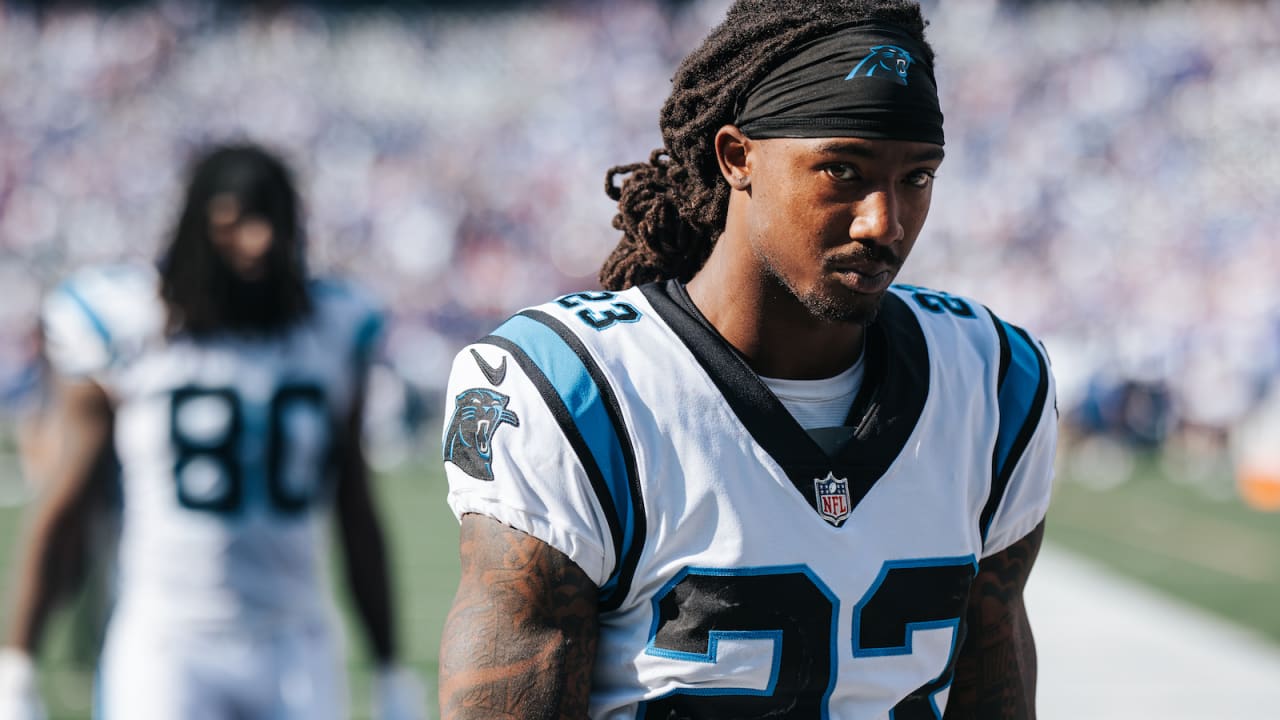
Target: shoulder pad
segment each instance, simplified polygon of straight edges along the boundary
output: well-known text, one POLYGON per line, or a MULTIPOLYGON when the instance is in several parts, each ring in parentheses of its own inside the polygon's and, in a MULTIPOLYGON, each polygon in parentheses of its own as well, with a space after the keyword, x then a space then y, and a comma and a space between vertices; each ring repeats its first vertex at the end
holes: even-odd
POLYGON ((45 299, 42 314, 48 356, 55 369, 64 374, 78 376, 94 374, 122 362, 150 339, 162 331, 164 323, 164 307, 158 295, 158 278, 154 270, 144 266, 116 265, 86 269, 74 274, 51 291, 45 299))

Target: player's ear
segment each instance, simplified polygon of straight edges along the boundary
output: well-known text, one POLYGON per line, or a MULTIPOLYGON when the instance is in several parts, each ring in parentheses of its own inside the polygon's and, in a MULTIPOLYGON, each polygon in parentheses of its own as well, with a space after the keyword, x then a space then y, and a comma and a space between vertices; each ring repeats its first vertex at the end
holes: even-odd
POLYGON ((746 191, 750 185, 750 170, 749 161, 752 142, 739 128, 730 124, 720 128, 715 137, 714 143, 718 162, 723 176, 733 190, 746 191))

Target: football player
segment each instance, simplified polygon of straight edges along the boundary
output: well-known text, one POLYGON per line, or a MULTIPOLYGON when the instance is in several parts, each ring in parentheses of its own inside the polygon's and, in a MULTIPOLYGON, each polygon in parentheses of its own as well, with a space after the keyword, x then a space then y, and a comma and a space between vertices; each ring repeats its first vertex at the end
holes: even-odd
POLYGON ((49 358, 57 374, 54 411, 61 445, 59 462, 31 525, 6 648, 0 654, 0 717, 41 717, 32 659, 51 607, 58 570, 80 550, 96 457, 113 441, 121 467, 123 510, 115 603, 96 680, 97 716, 140 720, 346 717, 345 661, 326 580, 322 530, 332 508, 336 515, 348 582, 378 668, 375 696, 382 719, 421 717, 420 684, 397 662, 384 540, 369 487, 360 434, 365 377, 384 319, 373 300, 349 284, 307 278, 302 223, 293 182, 283 163, 256 145, 215 147, 195 164, 180 219, 157 268, 125 266, 91 268, 71 277, 47 297, 43 318, 49 358))
POLYGON ((1035 653, 1021 592, 1040 545, 1056 439, 1053 380, 1041 344, 972 300, 918 287, 891 285, 921 231, 944 150, 943 122, 922 11, 907 0, 737 0, 720 26, 681 63, 660 118, 665 147, 645 162, 611 169, 607 183, 624 237, 600 273, 605 290, 571 294, 520 313, 458 355, 452 370, 444 450, 452 508, 461 521, 462 578, 443 634, 440 699, 445 718, 762 718, 883 720, 1034 717, 1035 653))

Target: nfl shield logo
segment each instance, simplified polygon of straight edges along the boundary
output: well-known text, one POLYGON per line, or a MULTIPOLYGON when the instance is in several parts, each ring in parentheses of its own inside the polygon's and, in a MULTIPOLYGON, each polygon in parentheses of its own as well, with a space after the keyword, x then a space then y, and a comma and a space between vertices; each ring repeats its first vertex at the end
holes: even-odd
POLYGON ((817 508, 821 516, 832 525, 838 527, 848 516, 850 512, 850 499, 847 479, 838 479, 834 477, 833 473, 829 472, 825 479, 814 479, 817 508))

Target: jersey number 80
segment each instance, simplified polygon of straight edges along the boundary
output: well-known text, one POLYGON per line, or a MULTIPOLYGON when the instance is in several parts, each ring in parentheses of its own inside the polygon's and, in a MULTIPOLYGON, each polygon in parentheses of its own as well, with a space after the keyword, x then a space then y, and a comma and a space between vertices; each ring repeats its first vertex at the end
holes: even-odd
POLYGON ((296 514, 306 509, 320 492, 331 439, 325 396, 319 385, 301 383, 284 385, 275 392, 264 411, 256 407, 258 418, 247 412, 238 394, 230 388, 183 387, 172 394, 170 413, 170 436, 175 456, 174 476, 178 503, 187 509, 228 515, 239 511, 245 502, 245 483, 251 467, 260 467, 265 480, 265 495, 269 508, 284 515, 296 514), (249 424, 263 425, 258 432, 246 432, 249 424), (250 440, 259 443, 258 449, 245 447, 250 440))

